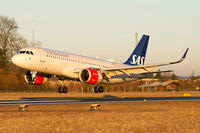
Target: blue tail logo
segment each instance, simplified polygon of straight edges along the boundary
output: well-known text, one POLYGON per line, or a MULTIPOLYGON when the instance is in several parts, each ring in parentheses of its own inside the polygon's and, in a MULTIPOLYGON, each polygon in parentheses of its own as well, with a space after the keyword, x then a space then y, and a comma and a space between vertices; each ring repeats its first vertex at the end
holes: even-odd
POLYGON ((143 35, 142 39, 140 41, 129 58, 128 59, 124 64, 135 66, 138 65, 144 65, 146 54, 147 49, 148 45, 149 37, 148 35, 143 35))

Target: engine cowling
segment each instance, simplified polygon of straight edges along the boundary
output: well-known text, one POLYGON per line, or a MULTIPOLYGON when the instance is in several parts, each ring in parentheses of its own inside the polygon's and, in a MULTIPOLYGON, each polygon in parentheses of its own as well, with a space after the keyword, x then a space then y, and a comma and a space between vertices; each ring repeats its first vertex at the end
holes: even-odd
POLYGON ((80 81, 86 83, 91 84, 95 84, 99 83, 103 80, 103 76, 101 72, 99 70, 88 68, 89 69, 84 69, 79 73, 79 77, 80 81))
POLYGON ((48 78, 47 77, 46 78, 44 74, 36 73, 32 73, 29 71, 28 70, 25 76, 24 75, 25 79, 25 80, 28 84, 33 85, 41 85, 46 82, 47 82, 48 78))

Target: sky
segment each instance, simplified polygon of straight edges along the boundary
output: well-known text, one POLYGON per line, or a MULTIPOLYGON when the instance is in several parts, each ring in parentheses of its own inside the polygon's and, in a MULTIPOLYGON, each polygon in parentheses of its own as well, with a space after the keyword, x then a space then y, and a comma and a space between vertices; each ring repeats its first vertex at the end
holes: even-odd
POLYGON ((35 40, 42 42, 42 47, 54 49, 78 54, 88 56, 114 60, 123 63, 128 58, 135 47, 135 33, 137 32, 140 40, 143 34, 151 35, 150 37, 146 60, 145 64, 151 64, 166 63, 170 61, 175 61, 179 59, 187 48, 190 48, 187 58, 183 63, 171 66, 163 67, 160 70, 165 70, 167 69, 174 70, 177 75, 189 76, 194 72, 195 75, 200 75, 200 7, 200 0, 117 0, 0 0, 0 14, 15 19, 19 27, 19 33, 29 40, 32 41, 32 29, 35 29, 35 40))

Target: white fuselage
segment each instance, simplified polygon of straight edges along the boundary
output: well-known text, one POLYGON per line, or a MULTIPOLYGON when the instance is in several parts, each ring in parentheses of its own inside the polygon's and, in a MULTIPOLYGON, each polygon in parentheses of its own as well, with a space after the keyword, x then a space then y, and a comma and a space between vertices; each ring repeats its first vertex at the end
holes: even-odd
MULTIPOLYGON (((15 55, 12 59, 12 62, 19 67, 29 70, 49 74, 61 76, 72 79, 78 79, 79 77, 79 73, 82 69, 89 68, 100 68, 98 69, 105 68, 113 68, 117 67, 130 66, 128 65, 121 64, 99 59, 87 57, 69 53, 53 50, 43 48, 35 47, 31 47, 29 48, 24 48, 19 51, 25 51, 25 53, 19 53, 15 55), (34 54, 30 54, 31 51, 34 54), (29 51, 28 53, 26 52, 29 51)), ((108 81, 104 81, 101 83, 117 83, 126 82, 122 79, 118 78, 114 78, 114 79, 108 81)), ((132 78, 127 81, 133 80, 135 80, 132 78)))

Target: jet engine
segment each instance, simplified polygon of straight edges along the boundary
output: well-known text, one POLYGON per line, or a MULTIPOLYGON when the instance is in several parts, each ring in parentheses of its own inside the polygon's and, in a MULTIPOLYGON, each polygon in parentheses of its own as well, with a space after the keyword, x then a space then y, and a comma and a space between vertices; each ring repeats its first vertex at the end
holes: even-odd
POLYGON ((103 76, 101 72, 99 70, 88 68, 89 69, 84 69, 79 73, 79 77, 80 81, 86 83, 91 84, 95 84, 99 83, 103 80, 103 76))
POLYGON ((31 85, 40 85, 46 82, 47 82, 48 78, 50 78, 50 75, 47 75, 39 73, 32 71, 27 71, 25 75, 24 74, 25 80, 26 82, 31 85))

